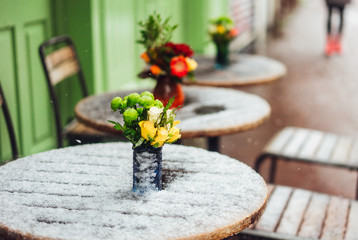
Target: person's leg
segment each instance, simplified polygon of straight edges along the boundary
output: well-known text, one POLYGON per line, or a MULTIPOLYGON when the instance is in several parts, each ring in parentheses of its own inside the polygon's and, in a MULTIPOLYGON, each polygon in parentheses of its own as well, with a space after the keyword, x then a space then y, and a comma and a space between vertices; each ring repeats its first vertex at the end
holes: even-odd
POLYGON ((325 49, 325 53, 328 57, 329 56, 333 53, 333 45, 332 28, 332 15, 333 7, 332 5, 327 3, 328 16, 327 17, 327 36, 325 49))
POLYGON ((332 32, 332 14, 333 6, 329 4, 327 4, 328 15, 327 18, 327 35, 330 36, 332 32))
POLYGON ((340 6, 338 6, 337 9, 339 12, 339 23, 337 36, 335 38, 335 50, 337 53, 341 53, 341 41, 343 29, 344 23, 344 5, 340 6))
POLYGON ((340 34, 341 35, 343 30, 344 20, 344 5, 341 6, 337 8, 340 14, 340 21, 338 30, 338 34, 340 34))

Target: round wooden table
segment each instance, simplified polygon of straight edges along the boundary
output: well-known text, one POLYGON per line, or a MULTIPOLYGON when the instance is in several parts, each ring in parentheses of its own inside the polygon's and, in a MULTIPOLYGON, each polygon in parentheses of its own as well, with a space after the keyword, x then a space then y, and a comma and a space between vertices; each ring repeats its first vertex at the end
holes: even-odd
POLYGON ((266 83, 274 81, 282 77, 286 74, 287 70, 285 65, 278 61, 264 56, 247 54, 235 54, 231 56, 231 64, 228 68, 221 70, 215 70, 214 65, 215 61, 214 57, 200 56, 196 57, 198 64, 197 70, 195 71, 196 81, 192 82, 188 80, 185 81, 186 84, 207 86, 226 87, 234 87, 246 85, 266 83))
MULTIPOLYGON (((240 91, 231 89, 206 87, 184 86, 184 90, 186 98, 184 105, 177 113, 177 120, 182 120, 178 126, 181 130, 182 138, 209 137, 209 149, 217 151, 218 146, 218 136, 244 131, 258 127, 269 117, 271 109, 267 101, 258 96, 240 91)), ((110 107, 110 103, 113 98, 117 96, 124 96, 128 94, 128 91, 119 91, 121 92, 106 93, 85 98, 78 103, 75 108, 75 113, 78 120, 87 126, 110 133, 117 134, 122 134, 114 129, 112 124, 106 120, 111 120, 123 123, 122 116, 117 112, 113 112, 110 107)), ((139 93, 145 90, 138 90, 139 93)))
POLYGON ((152 192, 143 196, 132 194, 132 145, 128 143, 105 143, 63 148, 37 154, 19 159, 0 167, 0 239, 72 239, 104 239, 108 240, 115 239, 221 239, 239 232, 253 223, 261 216, 266 206, 268 191, 265 183, 261 176, 245 164, 224 155, 202 149, 177 145, 165 145, 163 149, 163 173, 164 191, 152 192))

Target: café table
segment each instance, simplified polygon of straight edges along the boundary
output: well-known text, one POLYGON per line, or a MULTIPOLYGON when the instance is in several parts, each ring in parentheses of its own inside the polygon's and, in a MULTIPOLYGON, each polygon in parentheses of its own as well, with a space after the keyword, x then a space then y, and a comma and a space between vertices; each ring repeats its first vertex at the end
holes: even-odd
POLYGON ((185 84, 192 85, 223 87, 236 87, 255 84, 269 83, 279 79, 285 75, 287 71, 286 66, 282 63, 274 59, 265 56, 249 54, 232 54, 230 57, 230 64, 227 68, 218 70, 214 68, 215 61, 215 57, 205 56, 198 56, 195 58, 198 63, 198 67, 195 72, 196 81, 185 80, 185 84))
POLYGON ((83 145, 52 150, 18 159, 0 167, 0 239, 23 239, 30 240, 69 239, 73 240, 80 239, 92 240, 133 239, 154 240, 167 239, 222 239, 237 233, 246 228, 257 220, 265 210, 268 193, 267 187, 262 177, 244 163, 221 154, 198 148, 179 145, 164 145, 163 150, 163 191, 153 191, 143 195, 138 195, 132 192, 132 144, 118 142, 83 145))
MULTIPOLYGON (((195 138, 203 137, 208 138, 209 151, 219 151, 219 137, 223 135, 249 130, 258 127, 269 117, 271 109, 267 101, 256 95, 232 89, 207 87, 189 86, 184 86, 183 89, 186 97, 184 105, 178 110, 176 119, 182 121, 178 126, 181 130, 182 139, 195 138)), ((113 124, 109 123, 108 120, 116 121, 123 123, 122 116, 117 112, 113 112, 110 107, 110 103, 113 98, 117 96, 122 97, 134 91, 118 91, 91 96, 83 99, 75 107, 76 119, 88 127, 114 134, 122 134, 113 128, 113 124)), ((139 93, 145 90, 138 90, 139 93)))

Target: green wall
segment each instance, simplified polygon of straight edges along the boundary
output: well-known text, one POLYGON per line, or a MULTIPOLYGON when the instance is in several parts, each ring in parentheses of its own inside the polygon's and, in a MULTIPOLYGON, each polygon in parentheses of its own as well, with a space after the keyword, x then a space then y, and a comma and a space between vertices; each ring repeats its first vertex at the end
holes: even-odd
MULTIPOLYGON (((35 1, 17 0, 0 0, 0 54, 1 58, 0 69, 0 80, 10 109, 10 113, 13 120, 20 152, 22 155, 26 155, 37 152, 46 150, 54 146, 53 118, 49 108, 51 104, 48 96, 46 83, 42 71, 37 49, 41 42, 51 35, 51 21, 50 4, 48 0, 39 0, 35 1)), ((10 147, 3 117, 0 111, 0 163, 10 159, 10 147)))
MULTIPOLYGON (((208 54, 213 53, 213 46, 209 42, 206 30, 210 18, 228 13, 229 0, 78 0, 0 0, 0 54, 2 58, 8 60, 0 62, 0 80, 5 90, 7 96, 15 126, 22 156, 56 147, 55 140, 53 118, 46 83, 37 52, 39 44, 50 37, 63 34, 67 34, 72 37, 77 47, 85 74, 90 93, 94 94, 121 89, 130 89, 150 87, 154 86, 154 81, 137 79, 136 75, 144 65, 140 58, 143 48, 134 42, 140 37, 137 23, 155 11, 165 17, 171 16, 171 24, 180 24, 174 35, 173 42, 185 42, 191 45, 197 53, 208 54)), ((79 87, 70 80, 60 84, 57 90, 61 104, 64 122, 73 117, 73 109, 77 101, 81 98, 79 87)), ((10 159, 10 150, 3 118, 0 113, 0 159, 10 159)))

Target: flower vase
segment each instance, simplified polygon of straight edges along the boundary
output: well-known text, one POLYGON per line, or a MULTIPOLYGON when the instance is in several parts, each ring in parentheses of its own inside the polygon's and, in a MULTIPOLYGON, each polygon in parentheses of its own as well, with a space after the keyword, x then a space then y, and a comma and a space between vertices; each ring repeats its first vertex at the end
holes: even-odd
POLYGON ((171 108, 175 108, 181 105, 183 105, 185 98, 184 92, 180 83, 177 82, 173 79, 168 76, 164 76, 157 79, 157 83, 153 91, 153 96, 154 94, 155 99, 159 99, 165 106, 168 103, 169 99, 175 96, 175 99, 171 107, 171 108))
POLYGON ((162 147, 158 148, 150 147, 144 147, 140 146, 133 149, 133 192, 140 194, 143 194, 149 191, 158 191, 162 190, 162 147))
POLYGON ((229 42, 217 42, 215 43, 217 51, 215 64, 215 68, 218 69, 224 69, 228 67, 230 63, 229 56, 229 42))

